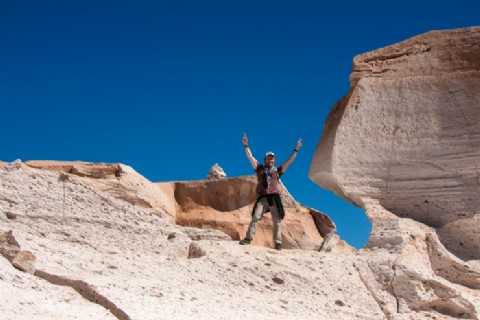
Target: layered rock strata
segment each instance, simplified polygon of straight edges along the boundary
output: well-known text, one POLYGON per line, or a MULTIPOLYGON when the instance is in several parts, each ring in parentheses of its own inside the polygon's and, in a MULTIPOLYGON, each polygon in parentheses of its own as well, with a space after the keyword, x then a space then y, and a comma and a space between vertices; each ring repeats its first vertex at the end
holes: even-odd
POLYGON ((369 285, 383 292, 377 299, 388 316, 393 317, 414 312, 434 311, 449 317, 478 319, 480 311, 479 295, 480 265, 480 127, 480 26, 471 28, 430 32, 391 46, 357 56, 354 60, 350 92, 333 107, 326 122, 313 159, 309 175, 312 180, 354 204, 363 207, 372 222, 372 235, 365 251, 372 256, 369 263, 377 278, 369 285), (389 252, 388 257, 375 254, 385 250, 389 252))
MULTIPOLYGON (((24 163, 15 162, 15 168, 21 166, 22 170, 41 169, 60 173, 64 185, 73 177, 114 197, 156 214, 163 215, 177 224, 190 227, 219 230, 228 235, 233 240, 238 240, 244 237, 251 218, 252 209, 256 199, 255 192, 256 178, 252 176, 200 180, 196 181, 152 183, 128 166, 121 164, 45 161, 28 161, 24 163)), ((315 250, 351 250, 351 248, 335 234, 336 228, 328 216, 314 209, 308 208, 297 202, 282 184, 281 193, 286 213, 282 226, 283 247, 287 249, 296 248, 315 250)), ((270 215, 266 214, 257 231, 253 245, 273 247, 272 230, 273 226, 270 215)))
MULTIPOLYGON (((253 206, 256 200, 255 190, 257 181, 255 176, 228 178, 213 181, 209 180, 188 182, 177 182, 174 186, 174 194, 177 205, 176 223, 181 225, 195 227, 207 227, 223 231, 235 240, 242 239, 245 235, 251 217, 253 206)), ((336 225, 325 215, 313 209, 307 208, 296 201, 281 184, 281 195, 286 215, 282 223, 282 238, 284 248, 297 248, 313 250, 318 250, 328 243, 324 239, 335 238, 328 245, 329 251, 338 243, 344 248, 346 244, 335 235, 336 225)), ((272 231, 273 225, 270 214, 265 215, 253 240, 253 244, 271 247, 273 246, 272 231)))
MULTIPOLYGON (((167 213, 144 207, 144 202, 132 201, 132 194, 124 199, 117 198, 119 193, 110 194, 109 189, 103 190, 104 183, 98 183, 98 178, 90 178, 61 170, 40 170, 37 162, 37 169, 26 164, 12 172, 0 171, 0 288, 2 319, 10 320, 27 319, 205 319, 267 318, 274 314, 281 318, 309 318, 319 316, 331 319, 336 313, 355 318, 366 305, 370 316, 381 315, 381 310, 362 288, 358 273, 344 254, 331 250, 332 257, 314 250, 284 250, 280 252, 260 246, 241 246, 224 233, 216 230, 175 225, 167 213), (362 306, 348 302, 354 297, 362 301, 362 306), (336 271, 339 261, 343 267, 340 273, 336 271), (319 296, 324 301, 318 305, 319 296)), ((185 192, 178 199, 194 198, 195 205, 202 204, 194 192, 185 192)), ((221 210, 232 210, 244 202, 228 207, 215 207, 221 210)))

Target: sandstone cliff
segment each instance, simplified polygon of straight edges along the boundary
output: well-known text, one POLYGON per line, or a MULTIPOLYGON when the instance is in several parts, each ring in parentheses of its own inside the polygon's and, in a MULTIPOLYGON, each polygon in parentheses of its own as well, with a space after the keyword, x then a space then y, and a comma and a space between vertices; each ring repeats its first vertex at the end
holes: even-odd
POLYGON ((373 225, 372 234, 364 254, 376 278, 369 286, 376 288, 375 296, 388 317, 416 312, 414 317, 420 317, 419 313, 433 311, 453 317, 478 319, 480 308, 479 291, 480 285, 480 107, 480 27, 431 32, 400 43, 355 57, 351 81, 351 88, 347 95, 334 106, 327 120, 310 169, 310 179, 353 203, 364 208, 373 225))

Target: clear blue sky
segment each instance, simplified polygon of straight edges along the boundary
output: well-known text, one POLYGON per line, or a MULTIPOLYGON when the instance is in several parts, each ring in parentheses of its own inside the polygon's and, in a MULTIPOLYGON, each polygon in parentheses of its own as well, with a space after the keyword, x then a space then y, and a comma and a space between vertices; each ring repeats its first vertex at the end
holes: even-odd
POLYGON ((153 182, 204 179, 213 164, 218 163, 230 177, 253 174, 241 143, 243 132, 247 133, 254 156, 261 160, 265 151, 274 150, 279 162, 286 160, 299 138, 303 138, 304 147, 282 180, 298 202, 325 212, 335 223, 341 237, 358 249, 367 243, 371 226, 363 211, 352 206, 308 180, 309 167, 327 115, 334 103, 347 93, 353 57, 429 31, 480 25, 480 1, 280 1, 118 1, 86 0, 38 1, 0 0, 0 134, 2 138, 0 157, 2 161, 46 159, 120 163, 126 163, 153 182))

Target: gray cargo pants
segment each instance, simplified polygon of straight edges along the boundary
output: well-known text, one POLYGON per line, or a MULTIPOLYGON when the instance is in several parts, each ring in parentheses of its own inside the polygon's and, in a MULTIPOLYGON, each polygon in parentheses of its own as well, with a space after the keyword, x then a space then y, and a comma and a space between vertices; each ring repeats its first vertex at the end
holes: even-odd
POLYGON ((265 212, 269 209, 271 214, 273 225, 273 242, 281 244, 282 243, 281 230, 281 220, 279 216, 278 210, 274 202, 272 206, 269 206, 268 202, 266 197, 262 197, 256 204, 254 208, 252 219, 250 223, 249 227, 247 231, 246 238, 253 239, 254 235, 259 224, 265 212))

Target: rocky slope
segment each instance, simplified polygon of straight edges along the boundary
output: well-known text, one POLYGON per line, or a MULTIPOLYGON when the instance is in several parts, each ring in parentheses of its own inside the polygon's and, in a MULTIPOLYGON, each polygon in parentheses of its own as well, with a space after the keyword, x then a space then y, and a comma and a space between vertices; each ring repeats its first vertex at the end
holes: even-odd
MULTIPOLYGON (((317 295, 326 295, 326 288, 319 289, 312 279, 320 275, 314 272, 306 278, 302 273, 305 268, 320 269, 316 257, 329 252, 350 252, 354 250, 335 236, 321 253, 317 251, 324 242, 321 232, 334 232, 334 226, 326 216, 302 206, 284 192, 287 214, 296 215, 285 221, 284 236, 286 248, 304 248, 279 252, 271 250, 271 226, 268 218, 264 222, 254 245, 246 247, 238 245, 239 235, 245 233, 254 199, 251 193, 254 185, 252 176, 217 180, 153 184, 127 166, 118 164, 42 161, 30 161, 21 165, 1 164, 0 173, 0 270, 2 319, 78 319, 82 318, 107 319, 111 318, 126 319, 212 319, 261 317, 275 310, 285 317, 298 313, 314 315, 321 311, 316 305, 317 295)), ((331 310, 347 305, 339 292, 331 302, 331 310)), ((350 285, 351 294, 355 294, 358 285, 350 285)), ((328 268, 336 268, 335 260, 330 260, 328 268)))
MULTIPOLYGON (((163 216, 179 225, 219 230, 229 235, 232 240, 238 240, 244 237, 249 223, 255 198, 256 177, 250 176, 231 178, 209 179, 198 181, 152 183, 128 166, 121 164, 43 161, 29 161, 23 164, 23 170, 28 170, 33 168, 61 173, 64 178, 74 178, 103 191, 116 198, 163 216)), ((313 209, 305 207, 296 201, 288 192, 285 187, 281 184, 281 193, 286 215, 282 224, 283 246, 287 248, 296 248, 317 250, 328 245, 329 250, 337 244, 345 249, 349 247, 335 235, 336 225, 325 215, 313 209)), ((271 217, 266 214, 256 234, 252 244, 273 247, 271 217)))

